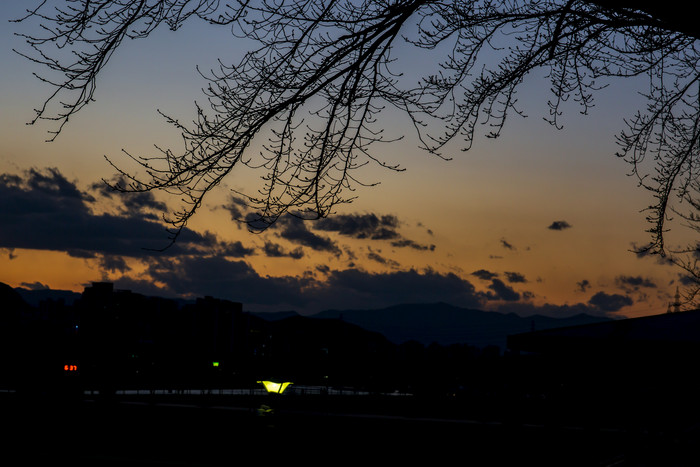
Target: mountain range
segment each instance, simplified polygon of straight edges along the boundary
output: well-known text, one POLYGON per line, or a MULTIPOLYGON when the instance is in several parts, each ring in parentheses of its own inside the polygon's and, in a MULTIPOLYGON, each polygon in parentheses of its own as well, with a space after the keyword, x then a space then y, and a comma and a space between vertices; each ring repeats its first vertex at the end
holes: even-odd
MULTIPOLYGON (((556 318, 539 315, 523 317, 513 313, 502 313, 463 308, 444 303, 431 304, 403 304, 381 309, 341 310, 327 310, 309 316, 320 319, 339 319, 383 335, 392 342, 398 344, 412 340, 427 346, 433 342, 441 345, 466 344, 478 347, 497 346, 505 350, 507 336, 532 331, 587 324, 610 320, 610 318, 581 314, 565 318, 556 318)), ((296 315, 296 312, 281 312, 277 313, 253 313, 267 320, 280 320, 296 315)))
MULTIPOLYGON (((477 347, 497 346, 502 349, 506 348, 507 336, 525 332, 586 324, 610 320, 610 318, 581 314, 564 318, 557 318, 539 315, 523 317, 514 313, 502 313, 457 307, 446 303, 433 303, 431 304, 402 304, 380 309, 328 310, 305 317, 321 319, 339 319, 369 331, 380 333, 393 343, 400 344, 409 341, 416 341, 424 345, 435 343, 442 345, 465 344, 477 347)), ((80 298, 80 294, 75 292, 48 289, 34 290, 23 288, 14 289, 29 305, 36 306, 45 299, 62 300, 68 305, 80 298)), ((268 321, 278 321, 301 315, 295 311, 283 311, 281 312, 252 312, 252 314, 268 321)))

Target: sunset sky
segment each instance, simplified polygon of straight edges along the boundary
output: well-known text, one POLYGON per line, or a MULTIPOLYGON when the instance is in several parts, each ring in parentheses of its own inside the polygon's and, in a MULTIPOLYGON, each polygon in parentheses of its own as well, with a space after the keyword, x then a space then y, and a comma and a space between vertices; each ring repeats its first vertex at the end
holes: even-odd
MULTIPOLYGON (((533 75, 520 90, 520 102, 528 118, 513 117, 498 140, 479 137, 470 151, 462 152, 458 141, 446 152, 449 162, 421 151, 405 116, 386 113, 383 124, 388 133, 407 137, 379 149, 384 160, 402 165, 403 173, 372 166, 362 173, 364 183, 381 182, 378 186, 357 189, 355 202, 338 207, 334 215, 312 224, 285 217, 263 234, 253 234, 231 217, 240 207, 232 190, 255 190, 260 181, 249 171, 236 171, 210 196, 176 244, 162 253, 151 251, 169 242, 161 216, 179 207, 178 200, 159 194, 121 195, 107 190, 101 179, 113 179, 114 170, 103 156, 128 169, 132 167, 124 153, 154 154, 154 146, 178 148, 181 136, 157 113, 157 109, 186 121, 194 116, 194 100, 203 101, 202 82, 194 66, 213 67, 218 57, 235 62, 245 47, 225 30, 194 22, 177 32, 162 30, 145 40, 124 42, 98 80, 96 100, 75 116, 54 142, 46 142, 54 123, 26 124, 53 89, 31 75, 44 70, 11 51, 28 49, 16 34, 31 25, 7 22, 22 15, 24 2, 2 2, 0 14, 0 281, 15 287, 81 290, 92 281, 113 280, 117 287, 160 296, 214 296, 242 302, 247 310, 295 310, 305 314, 329 308, 375 308, 402 303, 443 301, 463 307, 565 316, 581 312, 632 317, 665 312, 679 283, 679 270, 650 257, 639 257, 629 250, 648 241, 644 208, 653 202, 651 194, 638 187, 627 163, 615 157, 615 137, 624 127, 624 119, 643 107, 642 82, 616 81, 597 95, 595 108, 585 117, 574 104, 568 106, 562 131, 554 128, 541 118, 547 115, 548 81, 533 75)), ((670 241, 682 242, 685 231, 675 226, 670 241)), ((406 67, 434 65, 420 60, 406 60, 406 67)))

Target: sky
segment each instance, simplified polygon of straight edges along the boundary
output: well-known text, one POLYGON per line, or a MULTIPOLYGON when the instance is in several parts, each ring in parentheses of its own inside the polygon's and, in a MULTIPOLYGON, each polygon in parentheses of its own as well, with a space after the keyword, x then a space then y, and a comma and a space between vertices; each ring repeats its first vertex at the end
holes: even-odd
MULTIPOLYGON (((121 289, 170 297, 213 296, 241 302, 248 311, 296 310, 304 315, 326 309, 377 308, 403 303, 447 302, 457 306, 529 315, 536 313, 563 317, 582 312, 619 318, 665 313, 679 283, 679 270, 654 258, 638 256, 632 249, 649 241, 643 208, 652 203, 652 194, 638 187, 627 163, 616 157, 615 137, 624 127, 624 119, 643 107, 639 81, 616 81, 596 95, 596 106, 585 116, 574 106, 567 107, 561 131, 545 122, 548 85, 540 76, 532 76, 520 89, 520 102, 528 117, 513 117, 498 140, 477 137, 470 151, 461 151, 459 141, 448 147, 446 161, 422 151, 405 116, 387 113, 380 117, 387 133, 406 138, 381 147, 382 158, 406 169, 397 173, 377 166, 365 168, 362 181, 379 185, 357 188, 355 201, 338 207, 329 218, 305 223, 287 216, 263 233, 251 233, 233 217, 244 210, 235 191, 256 189, 261 183, 251 171, 234 171, 207 199, 174 246, 162 252, 156 251, 169 243, 162 217, 178 207, 178 199, 159 193, 121 194, 108 190, 102 179, 115 180, 115 171, 106 158, 131 171, 126 153, 154 154, 154 146, 178 147, 181 136, 156 111, 190 120, 204 84, 195 67, 212 67, 218 58, 239 57, 246 45, 226 31, 201 24, 187 25, 177 32, 157 31, 149 39, 125 42, 100 76, 94 102, 73 117, 55 141, 47 142, 52 121, 26 125, 53 88, 32 76, 45 70, 11 50, 28 50, 19 34, 30 25, 7 22, 22 15, 24 2, 2 2, 0 12, 0 281, 15 287, 82 291, 92 281, 112 281, 121 289)), ((430 57, 405 60, 407 71, 433 66, 430 57)), ((680 243, 686 233, 679 228, 672 232, 680 243)))

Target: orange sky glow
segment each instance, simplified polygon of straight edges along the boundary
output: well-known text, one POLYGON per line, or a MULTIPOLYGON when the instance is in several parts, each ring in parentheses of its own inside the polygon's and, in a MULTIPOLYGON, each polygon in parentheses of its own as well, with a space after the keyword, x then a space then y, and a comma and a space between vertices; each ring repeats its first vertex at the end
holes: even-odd
MULTIPOLYGON (((4 65, 0 81, 0 178, 3 188, 16 199, 4 201, 5 233, 0 236, 0 281, 15 287, 43 287, 79 291, 91 281, 109 280, 136 291, 174 296, 214 295, 243 302, 245 310, 296 310, 303 314, 329 307, 371 308, 410 301, 449 301, 455 305, 521 313, 570 314, 583 311, 618 316, 640 316, 665 312, 679 283, 679 270, 653 258, 639 258, 630 249, 649 240, 643 208, 651 203, 651 194, 638 187, 625 162, 615 157, 615 136, 623 127, 623 120, 643 104, 631 83, 620 82, 601 92, 590 115, 581 116, 573 106, 561 131, 541 120, 546 111, 546 88, 535 77, 520 90, 528 118, 513 117, 499 140, 477 139, 472 149, 463 153, 457 140, 446 152, 449 162, 422 152, 401 116, 386 115, 385 130, 406 136, 402 141, 375 148, 384 160, 401 163, 403 173, 370 166, 362 174, 366 182, 381 182, 378 186, 357 188, 355 202, 339 206, 326 223, 298 225, 290 219, 257 235, 231 219, 233 190, 255 190, 260 181, 249 171, 236 171, 208 198, 202 211, 188 224, 193 236, 160 255, 143 249, 168 242, 158 202, 174 209, 179 201, 159 193, 140 204, 101 191, 99 182, 115 174, 103 155, 128 166, 121 149, 136 153, 151 152, 154 144, 177 147, 180 136, 156 113, 156 108, 186 117, 192 114, 192 100, 201 98, 195 65, 206 65, 233 46, 229 43, 213 43, 196 27, 124 45, 104 72, 94 102, 72 120, 55 142, 45 142, 50 124, 26 125, 50 89, 30 75, 38 68, 10 50, 23 47, 21 39, 13 34, 23 26, 6 22, 23 11, 11 1, 0 6, 0 59, 4 65), (66 213, 41 224, 11 209, 47 202, 39 194, 76 203, 56 205, 66 213), (377 222, 360 230, 359 222, 377 222), (165 53, 165 47, 179 51, 177 55, 165 53)), ((671 239, 683 244, 692 234, 674 226, 671 239)))

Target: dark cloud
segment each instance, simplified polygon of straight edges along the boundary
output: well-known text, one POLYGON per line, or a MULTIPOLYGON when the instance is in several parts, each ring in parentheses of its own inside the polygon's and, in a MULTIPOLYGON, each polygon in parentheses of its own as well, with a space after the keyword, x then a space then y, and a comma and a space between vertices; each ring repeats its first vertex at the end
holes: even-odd
POLYGON ((696 277, 691 275, 685 274, 679 274, 679 279, 678 279, 683 286, 695 286, 699 285, 700 280, 696 277))
POLYGON ((506 272, 504 273, 506 277, 506 278, 509 283, 524 283, 528 282, 524 275, 520 273, 514 272, 506 272))
POLYGON ((589 281, 586 279, 581 280, 583 281, 577 282, 577 291, 584 292, 585 292, 589 289, 591 285, 589 281))
POLYGON ((215 237, 211 239, 210 244, 217 245, 216 250, 217 254, 224 256, 239 258, 250 256, 255 254, 255 249, 246 247, 240 241, 230 242, 223 242, 217 241, 215 237))
MULTIPOLYGON (((129 187, 129 182, 122 177, 118 177, 108 182, 100 182, 92 185, 93 190, 103 196, 109 198, 117 198, 121 205, 123 212, 136 211, 146 211, 151 210, 163 212, 167 211, 167 207, 164 202, 157 201, 152 191, 138 191, 126 192, 121 189, 129 187)), ((133 188, 140 188, 138 185, 133 188)))
POLYGON ((589 300, 588 304, 599 309, 600 310, 606 312, 616 312, 626 306, 629 306, 633 304, 633 300, 626 296, 618 294, 608 294, 601 291, 592 296, 589 300))
POLYGON ((401 239, 390 242, 392 246, 401 248, 405 247, 409 247, 417 250, 424 251, 434 251, 436 246, 432 244, 430 245, 425 245, 417 243, 415 241, 408 239, 401 239))
POLYGON ((300 247, 290 251, 288 251, 282 246, 276 243, 270 242, 265 242, 263 249, 264 254, 269 257, 289 257, 295 259, 301 259, 304 255, 303 249, 300 247))
MULTIPOLYGON (((0 178, 0 213, 3 223, 0 233, 0 248, 20 248, 63 251, 75 257, 94 258, 99 255, 143 258, 156 255, 203 254, 221 250, 234 255, 242 251, 237 245, 218 241, 215 235, 209 233, 201 234, 186 228, 182 232, 176 243, 163 253, 157 252, 170 244, 166 226, 142 210, 121 208, 121 214, 96 214, 92 208, 95 197, 78 189, 74 183, 70 182, 56 169, 47 169, 40 171, 32 169, 20 176, 3 174, 0 178)), ((149 201, 141 199, 137 206, 157 206, 149 201)))
POLYGON ((369 247, 369 251, 367 255, 367 258, 374 261, 388 266, 395 267, 399 267, 400 265, 399 263, 391 259, 386 258, 381 255, 381 251, 375 251, 370 248, 369 247))
POLYGON ((649 257, 654 258, 658 264, 662 265, 671 266, 676 266, 672 258, 667 255, 663 256, 657 253, 654 253, 653 245, 639 246, 633 242, 631 244, 631 251, 634 252, 637 258, 641 259, 649 257))
POLYGON ((523 292, 522 293, 522 299, 526 301, 531 300, 535 298, 535 294, 533 292, 529 291, 525 291, 523 292))
POLYGON ((400 224, 397 216, 387 215, 379 216, 371 214, 349 214, 335 215, 320 219, 313 223, 314 230, 331 231, 336 232, 342 235, 348 236, 360 239, 387 240, 401 238, 397 230, 400 224))
POLYGON ((8 259, 11 260, 15 259, 17 256, 14 252, 14 248, 0 248, 0 251, 4 253, 6 252, 7 254, 8 259))
POLYGON ((348 269, 341 271, 334 271, 329 274, 327 282, 315 292, 316 300, 333 306, 346 308, 353 307, 373 308, 402 303, 422 303, 445 302, 467 307, 478 308, 483 302, 483 297, 477 292, 471 283, 452 273, 443 274, 429 269, 421 272, 414 270, 372 273, 357 269, 348 269))
POLYGON ((487 293, 486 297, 490 300, 517 301, 520 300, 520 294, 512 288, 499 279, 493 278, 491 284, 487 287, 492 291, 487 293))
POLYGON ((112 255, 104 255, 99 259, 100 268, 105 271, 124 273, 132 269, 128 265, 124 257, 112 255))
POLYGON ((244 199, 240 197, 236 196, 230 196, 229 203, 223 206, 230 214, 232 219, 236 221, 241 221, 245 220, 248 213, 248 206, 244 199))
POLYGON ((641 287, 646 288, 655 288, 658 286, 651 279, 640 277, 642 276, 629 276, 621 275, 616 277, 615 281, 618 286, 625 289, 631 288, 636 290, 641 287))
POLYGON ((218 256, 202 257, 185 256, 180 258, 170 259, 158 258, 151 261, 147 273, 155 281, 163 285, 163 289, 171 294, 179 295, 212 296, 242 302, 248 304, 262 304, 266 305, 281 304, 300 306, 304 303, 303 289, 310 284, 311 279, 304 277, 262 277, 246 262, 239 260, 231 260, 218 256))
POLYGON ((293 216, 286 216, 279 219, 275 225, 279 232, 280 237, 297 244, 311 248, 317 251, 325 251, 333 254, 337 256, 341 255, 341 250, 334 241, 327 237, 318 235, 309 230, 304 220, 293 216))
POLYGON ((561 231, 572 227, 568 222, 564 221, 555 221, 547 227, 547 228, 551 230, 561 231))
POLYGON ((500 241, 502 246, 507 249, 510 250, 515 250, 515 247, 510 243, 504 239, 501 239, 500 241))
POLYGON ((477 277, 480 279, 488 281, 492 280, 494 278, 498 277, 498 274, 496 273, 491 272, 484 269, 480 269, 471 273, 472 275, 477 277))
MULTIPOLYGON (((311 271, 300 276, 271 277, 259 275, 247 262, 217 257, 188 257, 151 259, 146 275, 155 283, 162 284, 161 289, 165 295, 208 295, 243 302, 248 309, 280 309, 297 306, 301 312, 312 312, 332 308, 373 308, 405 303, 423 303, 446 302, 467 307, 478 308, 484 301, 483 295, 475 290, 472 284, 452 273, 443 274, 431 270, 421 271, 414 270, 373 273, 358 269, 332 270, 324 264, 315 269, 323 274, 323 279, 316 279, 311 271)), ((138 285, 138 280, 123 277, 123 281, 130 280, 138 285)))

